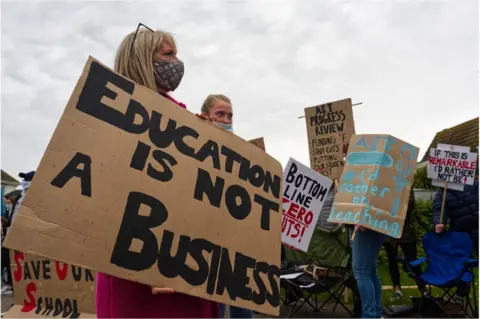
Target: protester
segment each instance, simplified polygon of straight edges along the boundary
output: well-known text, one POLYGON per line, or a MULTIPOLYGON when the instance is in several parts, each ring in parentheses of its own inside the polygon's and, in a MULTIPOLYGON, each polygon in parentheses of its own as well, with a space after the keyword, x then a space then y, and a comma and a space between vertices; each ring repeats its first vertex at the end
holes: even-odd
POLYGON ((233 133, 232 121, 233 123, 233 116, 232 105, 230 99, 224 95, 219 94, 215 95, 211 94, 205 100, 201 108, 201 114, 202 116, 210 119, 215 122, 215 124, 233 133))
MULTIPOLYGON (((209 95, 205 100, 202 106, 201 110, 201 114, 211 120, 217 125, 233 133, 233 114, 232 105, 230 99, 224 95, 216 94, 218 95, 209 95)), ((230 318, 253 318, 253 313, 249 310, 236 307, 230 306, 230 318)), ((225 314, 225 305, 220 303, 220 315, 222 319, 225 314)))
MULTIPOLYGON (((436 194, 433 201, 432 213, 433 221, 436 233, 442 233, 445 229, 445 225, 448 218, 451 231, 464 232, 468 233, 473 242, 474 252, 478 257, 478 249, 479 205, 479 195, 478 172, 478 166, 473 185, 464 185, 464 190, 462 191, 447 189, 446 194, 444 210, 442 220, 440 220, 444 191, 442 187, 436 194)), ((465 298, 468 294, 468 284, 459 281, 456 293, 453 300, 459 304, 463 303, 465 298)))
MULTIPOLYGON (((399 263, 397 259, 398 253, 398 246, 400 246, 403 252, 405 260, 409 262, 416 260, 417 258, 416 236, 415 231, 412 225, 412 216, 415 205, 415 201, 413 188, 412 186, 410 193, 407 211, 404 224, 402 236, 400 239, 390 238, 386 241, 384 245, 387 255, 390 275, 393 285, 393 293, 392 300, 401 299, 403 295, 401 288, 399 267, 399 263)), ((413 271, 418 273, 418 267, 414 267, 413 271)))
POLYGON ((5 237, 8 225, 8 212, 6 203, 8 199, 3 196, 4 191, 2 187, 1 192, 2 197, 1 206, 1 218, 2 228, 1 239, 2 243, 1 252, 1 274, 2 282, 1 295, 10 295, 13 293, 12 288, 12 284, 11 280, 9 262, 10 264, 9 254, 9 250, 3 246, 3 242, 5 237))
POLYGON ((451 231, 466 232, 471 236, 477 257, 478 255, 478 241, 479 205, 479 193, 478 174, 478 170, 473 185, 465 185, 463 191, 447 189, 446 194, 444 210, 442 221, 440 221, 440 216, 442 207, 443 195, 444 191, 442 187, 435 195, 433 202, 432 212, 433 222, 436 232, 439 233, 444 232, 447 219, 451 222, 449 223, 451 231))
POLYGON ((361 301, 362 313, 362 318, 382 318, 382 284, 377 269, 377 257, 381 247, 386 239, 386 235, 380 233, 363 227, 359 225, 355 225, 355 236, 352 245, 352 269, 356 280, 361 301))
POLYGON ((3 242, 6 235, 10 226, 13 222, 20 207, 26 195, 26 193, 30 185, 36 171, 32 171, 27 173, 20 173, 19 176, 23 179, 21 182, 22 191, 21 191, 20 195, 12 197, 7 197, 6 199, 11 205, 9 214, 2 215, 2 241, 1 256, 2 280, 6 284, 1 288, 2 295, 10 295, 13 293, 11 273, 10 266, 10 250, 3 246, 3 242))
MULTIPOLYGON (((219 316, 219 304, 199 298, 178 293, 168 288, 156 288, 100 273, 97 274, 96 305, 98 318, 215 318, 219 316)), ((181 82, 184 72, 183 62, 177 58, 177 48, 173 36, 167 32, 159 31, 154 31, 148 28, 139 30, 140 24, 136 32, 129 33, 121 43, 116 55, 115 66, 115 71, 137 83, 153 90, 181 107, 186 109, 185 105, 175 100, 167 93, 175 90, 181 82)))
POLYGON ((27 191, 31 184, 31 182, 35 174, 35 171, 31 171, 27 173, 20 173, 19 176, 23 179, 20 184, 22 189, 22 191, 19 198, 18 199, 14 208, 12 208, 12 212, 9 219, 10 219, 9 223, 12 224, 14 221, 16 217, 18 211, 25 197, 27 191))
POLYGON ((320 228, 326 230, 331 230, 339 226, 339 224, 337 223, 328 222, 328 218, 329 218, 335 197, 337 191, 335 183, 332 183, 331 187, 326 197, 321 210, 320 213, 319 217, 317 220, 316 228, 320 228))

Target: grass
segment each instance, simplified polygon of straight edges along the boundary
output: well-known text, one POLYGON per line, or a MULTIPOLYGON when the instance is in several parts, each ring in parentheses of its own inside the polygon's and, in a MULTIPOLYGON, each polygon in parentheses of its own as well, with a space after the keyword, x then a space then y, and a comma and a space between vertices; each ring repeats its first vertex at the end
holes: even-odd
MULTIPOLYGON (((383 289, 382 294, 382 302, 384 306, 399 305, 411 305, 411 301, 410 297, 420 296, 420 293, 416 285, 415 281, 406 274, 400 267, 401 283, 402 287, 403 297, 399 299, 393 300, 391 298, 393 294, 393 289, 383 289), (415 288, 405 288, 409 286, 415 286, 415 288)), ((378 270, 383 286, 392 286, 392 283, 389 272, 387 264, 378 264, 378 270)), ((443 295, 443 290, 439 288, 433 287, 432 290, 432 295, 435 297, 439 297, 443 295)), ((475 285, 478 290, 479 277, 478 268, 474 270, 475 276, 475 285)), ((348 300, 347 304, 352 305, 353 296, 352 295, 352 291, 348 290, 348 300)), ((327 294, 325 293, 319 295, 319 299, 326 298, 327 294)), ((471 296, 472 302, 473 300, 473 296, 471 296)))

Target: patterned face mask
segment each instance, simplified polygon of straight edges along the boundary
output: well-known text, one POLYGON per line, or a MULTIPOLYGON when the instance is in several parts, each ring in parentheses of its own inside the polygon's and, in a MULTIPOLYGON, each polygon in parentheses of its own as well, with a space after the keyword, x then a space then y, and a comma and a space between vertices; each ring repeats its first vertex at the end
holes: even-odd
POLYGON ((171 61, 154 61, 155 76, 156 84, 170 91, 174 91, 179 85, 181 81, 184 74, 184 63, 180 60, 171 62, 171 61))

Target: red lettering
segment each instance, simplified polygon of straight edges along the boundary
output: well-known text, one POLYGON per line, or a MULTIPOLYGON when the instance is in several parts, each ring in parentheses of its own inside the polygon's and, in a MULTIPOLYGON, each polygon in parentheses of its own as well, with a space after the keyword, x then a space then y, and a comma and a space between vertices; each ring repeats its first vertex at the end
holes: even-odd
POLYGON ((65 280, 66 277, 68 272, 68 264, 62 263, 62 268, 60 268, 60 262, 56 261, 56 271, 57 275, 60 280, 65 280))
POLYGON ((446 162, 447 167, 448 166, 451 166, 452 164, 452 159, 448 159, 446 162))
POLYGON ((21 252, 19 252, 15 251, 14 256, 14 260, 16 265, 16 269, 14 271, 14 279, 17 283, 18 282, 22 279, 23 273, 22 265, 21 265, 20 261, 24 261, 24 254, 21 252))
POLYGON ((308 211, 307 215, 305 217, 305 223, 308 225, 310 225, 313 220, 313 213, 310 211, 308 211))
POLYGON ((289 236, 292 238, 297 238, 300 234, 300 229, 301 225, 300 223, 296 223, 294 226, 294 228, 296 231, 296 233, 289 236))
POLYGON ((29 300, 30 301, 24 300, 24 304, 21 310, 23 312, 29 312, 36 308, 36 300, 34 294, 36 291, 36 287, 35 283, 31 282, 27 285, 26 289, 26 293, 29 300))
MULTIPOLYGON (((286 219, 286 223, 288 223, 288 228, 285 234, 287 236, 291 235, 290 234, 291 228, 292 230, 292 224, 295 223, 291 220, 287 218, 284 219, 286 219)), ((286 225, 285 226, 286 228, 286 225)))
POLYGON ((290 201, 290 200, 285 198, 284 196, 282 199, 282 212, 285 213, 285 210, 283 208, 283 204, 285 203, 289 203, 290 201))
POLYGON ((304 207, 300 207, 300 210, 297 216, 297 219, 303 222, 303 214, 304 216, 306 212, 307 212, 305 208, 304 207))
POLYGON ((302 231, 300 235, 300 237, 298 241, 299 241, 300 243, 303 238, 304 232, 305 234, 306 227, 304 227, 303 226, 302 231))
POLYGON ((289 208, 287 212, 287 215, 295 219, 296 216, 292 213, 297 213, 299 208, 299 205, 295 203, 291 203, 289 208))

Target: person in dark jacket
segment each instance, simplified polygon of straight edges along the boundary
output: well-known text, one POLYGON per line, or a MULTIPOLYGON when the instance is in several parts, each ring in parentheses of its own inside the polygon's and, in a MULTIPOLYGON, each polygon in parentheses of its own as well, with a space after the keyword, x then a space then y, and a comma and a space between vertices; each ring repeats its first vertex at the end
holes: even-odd
MULTIPOLYGON (((474 251, 478 257, 478 225, 479 221, 478 216, 479 193, 478 176, 478 169, 473 185, 465 185, 463 191, 459 191, 448 189, 447 188, 444 211, 441 222, 440 219, 444 189, 440 189, 436 194, 433 201, 432 215, 436 233, 442 233, 445 229, 445 225, 448 219, 451 231, 467 232, 470 236, 473 242, 474 251)), ((468 285, 459 284, 454 299, 458 304, 463 303, 465 298, 468 294, 468 285)))
MULTIPOLYGON (((416 234, 412 224, 412 217, 415 204, 414 192, 412 186, 410 193, 405 221, 403 229, 402 237, 398 239, 393 238, 389 238, 384 245, 387 255, 389 267, 389 271, 393 286, 393 293, 392 300, 399 299, 403 296, 401 288, 400 279, 399 264, 397 259, 398 253, 398 247, 400 246, 403 252, 406 261, 410 262, 417 259, 416 234)), ((414 269, 415 273, 419 269, 414 269)))
POLYGON ((475 251, 478 257, 478 226, 479 220, 478 216, 479 208, 479 195, 478 172, 473 185, 465 185, 463 191, 459 191, 447 189, 443 217, 441 222, 440 219, 443 195, 443 189, 440 189, 436 194, 433 201, 432 215, 436 233, 440 233, 444 231, 447 220, 449 220, 450 230, 469 233, 472 240, 475 251))

